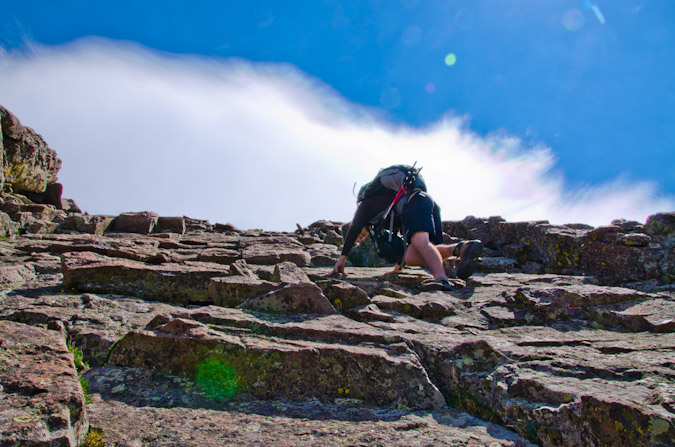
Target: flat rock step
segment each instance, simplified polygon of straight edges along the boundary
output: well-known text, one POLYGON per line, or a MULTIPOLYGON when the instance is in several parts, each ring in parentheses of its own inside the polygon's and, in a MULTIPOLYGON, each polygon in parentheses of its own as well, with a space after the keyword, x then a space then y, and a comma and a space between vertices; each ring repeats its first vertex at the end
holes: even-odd
POLYGON ((112 348, 108 365, 143 368, 186 377, 194 380, 203 392, 215 398, 231 398, 241 393, 262 399, 295 398, 329 400, 347 397, 378 405, 419 409, 436 409, 445 406, 445 399, 428 377, 416 354, 405 345, 347 345, 295 339, 289 340, 230 330, 223 326, 214 329, 193 320, 157 317, 160 321, 149 324, 154 330, 137 330, 129 333, 112 348))
POLYGON ((217 411, 205 409, 140 407, 113 400, 103 401, 95 395, 94 401, 89 407, 92 427, 103 431, 105 444, 121 447, 136 447, 142 445, 157 447, 220 447, 225 445, 235 447, 248 447, 253 445, 283 447, 340 446, 386 446, 403 447, 422 445, 446 447, 467 446, 512 447, 536 447, 532 443, 497 425, 484 422, 465 413, 449 410, 414 412, 363 406, 359 408, 349 399, 330 405, 313 402, 291 402, 283 401, 248 403, 242 404, 230 411, 217 411))
POLYGON ((139 297, 148 300, 160 301, 178 304, 199 303, 207 304, 212 301, 207 292, 210 278, 229 275, 229 267, 224 265, 198 262, 193 263, 153 265, 125 259, 111 258, 90 252, 64 254, 62 263, 64 288, 84 292, 120 294, 139 297))

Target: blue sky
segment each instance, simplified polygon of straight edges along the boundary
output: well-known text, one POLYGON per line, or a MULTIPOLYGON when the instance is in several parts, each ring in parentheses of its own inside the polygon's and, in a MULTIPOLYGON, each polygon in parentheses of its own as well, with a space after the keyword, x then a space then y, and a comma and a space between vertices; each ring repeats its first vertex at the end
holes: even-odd
POLYGON ((584 222, 599 225, 621 217, 644 221, 649 213, 675 210, 675 2, 664 0, 582 0, 200 1, 26 1, 4 4, 0 24, 0 102, 43 135, 64 160, 61 178, 67 194, 90 212, 110 213, 151 208, 163 214, 188 214, 242 226, 287 229, 297 221, 304 225, 321 218, 348 220, 353 209, 352 185, 366 181, 382 165, 419 160, 447 219, 460 219, 467 215, 502 215, 509 220, 546 219, 559 223, 584 222), (264 165, 257 183, 230 173, 245 187, 229 198, 207 193, 201 201, 184 197, 172 182, 177 175, 194 188, 213 191, 231 188, 197 161, 187 174, 184 153, 193 141, 200 147, 189 149, 209 165, 228 163, 227 172, 255 172, 249 165, 264 165), (289 207, 279 190, 285 182, 288 188, 309 189, 289 207), (176 107, 200 125, 189 125, 176 107), (83 172, 93 170, 99 173, 90 179, 83 172))

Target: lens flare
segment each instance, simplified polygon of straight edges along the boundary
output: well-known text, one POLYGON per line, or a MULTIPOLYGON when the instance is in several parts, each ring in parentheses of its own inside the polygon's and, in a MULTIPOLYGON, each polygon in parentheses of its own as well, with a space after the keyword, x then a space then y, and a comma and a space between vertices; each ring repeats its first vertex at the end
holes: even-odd
POLYGON ((238 381, 236 372, 232 366, 225 360, 214 358, 208 358, 199 364, 196 371, 195 380, 197 385, 202 392, 209 397, 215 399, 230 399, 237 393, 238 387, 238 381))
POLYGON ((590 0, 582 0, 583 3, 586 8, 587 9, 592 10, 594 14, 600 23, 600 24, 604 25, 606 22, 604 15, 597 4, 593 4, 590 0))
POLYGON ((606 21, 604 15, 601 11, 599 7, 597 5, 593 5, 592 8, 592 9, 596 16, 599 22, 603 25, 604 25, 606 21))
POLYGON ((430 94, 435 92, 436 88, 435 84, 431 82, 428 82, 425 87, 425 91, 430 94))
POLYGON ((456 56, 454 53, 450 53, 445 56, 445 64, 448 66, 454 66, 457 60, 456 56))
POLYGON ((573 31, 572 32, 580 30, 584 25, 585 21, 583 15, 581 11, 575 8, 574 8, 567 11, 563 14, 562 21, 563 26, 569 31, 573 31))
POLYGON ((409 46, 415 46, 421 43, 422 39, 422 31, 420 27, 416 25, 411 25, 404 30, 402 34, 402 41, 404 45, 409 46))

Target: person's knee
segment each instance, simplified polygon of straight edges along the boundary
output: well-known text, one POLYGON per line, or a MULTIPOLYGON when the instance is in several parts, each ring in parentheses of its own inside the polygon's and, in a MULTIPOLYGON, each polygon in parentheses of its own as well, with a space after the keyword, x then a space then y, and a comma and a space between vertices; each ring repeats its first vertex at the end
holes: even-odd
POLYGON ((429 233, 420 231, 415 233, 414 233, 411 238, 411 245, 415 246, 416 247, 425 246, 429 244, 430 244, 429 233))

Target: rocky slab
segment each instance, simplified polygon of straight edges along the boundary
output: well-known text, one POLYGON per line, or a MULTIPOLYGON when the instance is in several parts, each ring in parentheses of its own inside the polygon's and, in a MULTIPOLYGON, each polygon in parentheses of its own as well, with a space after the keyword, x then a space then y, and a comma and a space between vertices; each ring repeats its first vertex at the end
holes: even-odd
POLYGON ((242 393, 263 399, 289 398, 322 400, 349 397, 373 404, 416 409, 440 408, 444 406, 443 396, 431 382, 414 352, 404 345, 347 345, 305 340, 288 340, 234 331, 228 332, 224 325, 216 331, 193 320, 175 318, 154 326, 152 330, 134 331, 128 334, 113 347, 109 360, 110 365, 134 367, 193 378, 203 392, 217 399, 232 398, 242 393), (388 392, 381 393, 384 386, 388 392))
POLYGON ((101 366, 106 362, 111 347, 126 333, 132 330, 144 327, 159 314, 166 313, 176 309, 173 306, 120 296, 102 296, 86 293, 80 295, 52 294, 49 289, 23 289, 24 295, 16 292, 2 298, 2 307, 0 311, 0 320, 8 320, 32 326, 59 328, 64 336, 67 335, 69 342, 83 353, 87 363, 92 366, 101 366))
POLYGON ((245 238, 241 240, 240 245, 242 252, 242 256, 248 263, 253 264, 274 265, 284 261, 289 261, 301 267, 309 266, 311 262, 311 255, 304 250, 304 246, 296 239, 285 236, 278 236, 275 237, 245 238))
POLYGON ((114 293, 135 296, 145 299, 176 303, 209 303, 208 286, 211 278, 228 274, 227 266, 205 263, 152 265, 124 259, 115 259, 89 252, 83 252, 63 255, 64 288, 86 292, 114 293))
POLYGON ((104 439, 107 444, 122 447, 134 447, 145 445, 160 447, 187 446, 202 447, 272 445, 281 447, 340 446, 354 445, 363 446, 410 446, 421 445, 449 447, 461 446, 482 447, 534 447, 535 445, 496 425, 484 422, 465 413, 450 410, 411 413, 365 407, 359 410, 349 398, 333 405, 279 401, 265 405, 251 404, 233 407, 230 412, 204 409, 142 407, 124 404, 118 400, 105 400, 96 398, 90 408, 92 426, 104 429, 104 439))
POLYGON ((85 399, 82 391, 71 355, 60 332, 43 329, 14 322, 0 320, 0 445, 61 446, 74 447, 80 445, 89 428, 85 399))
MULTIPOLYGON (((253 265, 240 255, 253 246, 275 252, 279 246, 307 253, 308 247, 290 235, 259 232, 215 233, 202 230, 148 235, 129 233, 31 235, 3 242, 0 263, 10 273, 21 265, 27 272, 6 285, 0 297, 0 319, 42 328, 54 327, 83 352, 92 369, 84 375, 96 386, 99 426, 112 442, 134 444, 141 433, 114 419, 123 417, 158 418, 171 426, 180 414, 208 414, 208 423, 230 423, 240 411, 262 424, 269 417, 284 418, 289 434, 339 421, 328 415, 342 407, 349 415, 364 411, 382 415, 401 412, 397 420, 415 419, 418 409, 434 420, 439 414, 467 412, 487 425, 518 433, 513 441, 488 433, 504 445, 530 442, 543 446, 665 446, 672 440, 675 423, 673 315, 675 296, 664 287, 659 291, 611 286, 598 276, 507 272, 474 275, 451 293, 421 291, 428 272, 409 268, 397 275, 386 275, 390 268, 347 268, 348 276, 325 278, 331 267, 299 266, 292 261, 253 265), (331 314, 288 304, 302 296, 318 298, 331 314), (148 388, 148 395, 139 395, 133 381, 148 388), (206 261, 220 251, 220 264, 206 261), (257 301, 260 305, 245 310, 240 305, 257 301), (316 416, 300 418, 303 409, 316 416)), ((193 439, 206 445, 222 440, 215 433, 203 434, 186 427, 178 439, 169 432, 147 434, 158 445, 193 439)), ((393 435, 370 439, 349 422, 337 433, 352 433, 365 443, 396 442, 393 435)), ((410 437, 434 436, 442 425, 411 425, 410 437)), ((233 444, 248 440, 232 435, 233 444)), ((339 435, 322 440, 339 443, 339 435)))

